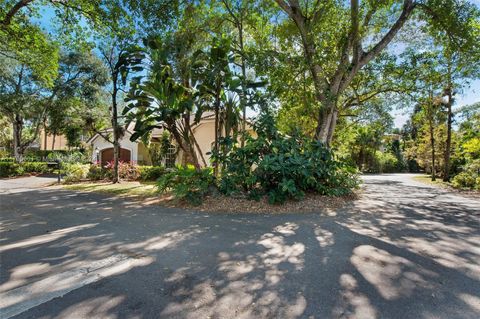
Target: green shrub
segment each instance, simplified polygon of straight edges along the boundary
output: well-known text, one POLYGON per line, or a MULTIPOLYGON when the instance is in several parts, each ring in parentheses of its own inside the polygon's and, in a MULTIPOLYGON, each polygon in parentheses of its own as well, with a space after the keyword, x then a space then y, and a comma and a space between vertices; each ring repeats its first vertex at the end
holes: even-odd
POLYGON ((452 179, 452 185, 456 188, 471 188, 473 189, 476 185, 476 177, 466 172, 461 172, 452 179))
POLYGON ((9 177, 21 175, 24 173, 23 167, 22 166, 14 162, 0 162, 0 177, 9 177))
POLYGON ((395 155, 388 152, 383 152, 377 151, 375 155, 376 161, 378 162, 379 170, 380 173, 391 173, 400 171, 399 168, 399 162, 395 155))
MULTIPOLYGON (((91 180, 95 180, 112 179, 113 175, 114 166, 113 161, 109 163, 104 167, 97 164, 93 164, 89 166, 89 169, 86 178, 91 180)), ((129 163, 120 161, 118 166, 119 174, 119 178, 123 180, 133 181, 139 179, 141 173, 141 169, 139 166, 133 165, 129 163)))
POLYGON ((210 168, 203 169, 197 172, 194 167, 191 166, 187 167, 179 167, 171 171, 164 174, 158 179, 157 184, 158 190, 162 193, 169 191, 171 191, 176 200, 183 200, 194 205, 199 205, 202 201, 204 197, 208 192, 210 187, 214 185, 214 179, 210 168))
POLYGON ((47 160, 52 161, 58 160, 62 163, 89 163, 91 160, 90 156, 85 152, 75 151, 71 151, 67 152, 63 151, 53 151, 55 152, 50 152, 46 157, 47 160))
POLYGON ((102 180, 108 178, 109 174, 109 172, 105 169, 100 166, 102 165, 93 164, 91 166, 90 164, 89 170, 87 174, 87 179, 92 180, 102 180))
POLYGON ((46 173, 50 171, 50 168, 49 168, 47 163, 45 162, 22 162, 21 165, 26 173, 46 173))
POLYGON ((159 178, 166 173, 165 167, 161 166, 140 166, 138 167, 139 175, 139 179, 143 181, 155 181, 159 179, 159 178))
POLYGON ((9 157, 11 153, 11 152, 5 149, 0 149, 0 161, 1 161, 6 158, 10 158, 9 157))
POLYGON ((73 164, 63 164, 62 169, 65 175, 64 180, 65 182, 70 183, 77 182, 87 178, 87 176, 89 172, 90 165, 88 164, 82 164, 77 163, 73 164))
POLYGON ((458 174, 452 179, 452 183, 453 187, 457 188, 480 189, 480 159, 476 159, 469 162, 462 167, 462 172, 458 174))
MULTIPOLYGON (((130 181, 133 181, 138 179, 140 174, 138 166, 131 164, 127 162, 119 161, 118 166, 119 179, 130 181)), ((106 170, 106 174, 107 178, 112 179, 113 175, 114 167, 114 161, 109 161, 105 167, 106 170)))
POLYGON ((219 184, 221 191, 228 195, 238 192, 244 192, 251 198, 257 199, 264 195, 268 196, 269 203, 281 203, 288 199, 301 199, 308 192, 312 192, 329 195, 342 195, 351 193, 354 188, 358 186, 358 179, 356 169, 336 160, 332 152, 320 142, 295 134, 288 136, 280 134, 275 126, 273 115, 267 110, 261 114, 254 127, 258 137, 246 136, 246 143, 244 147, 239 147, 235 139, 226 138, 221 141, 220 151, 212 153, 212 159, 217 160, 221 163, 222 173, 219 184))

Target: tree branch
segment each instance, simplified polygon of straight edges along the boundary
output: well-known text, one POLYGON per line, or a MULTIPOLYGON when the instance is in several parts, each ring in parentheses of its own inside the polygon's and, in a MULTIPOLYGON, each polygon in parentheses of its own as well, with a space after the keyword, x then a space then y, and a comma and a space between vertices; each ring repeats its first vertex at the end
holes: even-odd
POLYGON ((380 54, 385 47, 390 43, 398 32, 403 26, 413 11, 417 4, 412 1, 414 0, 404 0, 404 3, 402 11, 399 17, 390 29, 385 35, 372 49, 367 52, 363 54, 359 62, 360 66, 362 66, 368 63, 379 54, 380 54))
POLYGON ((16 13, 22 9, 23 8, 27 6, 32 2, 35 0, 22 0, 18 2, 17 2, 6 14, 4 19, 2 20, 1 24, 3 24, 3 26, 7 26, 10 25, 11 21, 16 13))

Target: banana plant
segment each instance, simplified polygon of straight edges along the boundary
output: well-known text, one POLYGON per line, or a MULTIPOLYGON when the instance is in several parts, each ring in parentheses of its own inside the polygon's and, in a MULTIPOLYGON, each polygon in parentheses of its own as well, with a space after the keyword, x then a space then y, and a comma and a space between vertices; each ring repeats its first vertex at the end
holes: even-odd
MULTIPOLYGON (((196 94, 196 89, 186 84, 176 76, 174 64, 169 59, 169 49, 157 39, 148 39, 144 41, 145 49, 136 52, 143 55, 142 62, 134 65, 138 70, 142 69, 146 74, 132 79, 124 113, 130 120, 135 122, 134 133, 130 140, 135 140, 147 136, 156 128, 161 128, 166 130, 171 134, 177 145, 184 153, 184 159, 188 159, 199 171, 200 164, 196 150, 200 150, 191 129, 191 115, 194 110, 194 102, 196 94)), ((198 152, 205 166, 206 164, 201 152, 198 152)))

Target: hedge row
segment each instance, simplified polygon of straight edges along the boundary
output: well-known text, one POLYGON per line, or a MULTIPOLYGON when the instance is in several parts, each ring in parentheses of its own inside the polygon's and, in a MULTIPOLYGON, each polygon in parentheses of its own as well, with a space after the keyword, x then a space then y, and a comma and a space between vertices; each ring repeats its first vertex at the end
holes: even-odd
POLYGON ((29 174, 36 173, 46 173, 51 171, 46 162, 24 162, 20 164, 13 162, 0 162, 0 177, 5 177, 20 176, 29 173, 29 174))
MULTIPOLYGON (((76 163, 70 164, 65 162, 62 166, 62 174, 64 174, 66 182, 74 182, 86 179, 93 180, 98 180, 111 179, 113 170, 111 167, 103 168, 98 165, 76 163)), ((156 166, 138 166, 120 162, 119 169, 120 179, 128 180, 155 181, 165 174, 166 170, 164 167, 156 166)), ((51 172, 52 170, 46 162, 24 162, 20 164, 18 163, 9 161, 5 162, 0 161, 0 177, 8 177, 19 176, 27 174, 39 174, 51 172)))
MULTIPOLYGON (((63 171, 65 175, 65 181, 71 183, 83 180, 111 180, 113 173, 113 168, 109 166, 105 167, 102 167, 98 165, 82 164, 69 164, 64 166, 63 171)), ((155 181, 159 178, 164 175, 166 171, 164 167, 156 166, 138 166, 125 163, 119 163, 119 175, 120 179, 125 180, 155 181)))

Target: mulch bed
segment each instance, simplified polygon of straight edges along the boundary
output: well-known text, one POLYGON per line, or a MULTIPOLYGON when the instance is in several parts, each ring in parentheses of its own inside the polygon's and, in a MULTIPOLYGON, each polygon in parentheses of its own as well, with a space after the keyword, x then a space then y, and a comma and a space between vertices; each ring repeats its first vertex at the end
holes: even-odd
MULTIPOLYGON (((289 200, 282 204, 272 204, 268 203, 268 199, 265 197, 257 201, 248 199, 244 197, 231 197, 225 196, 217 192, 206 197, 201 204, 196 206, 186 202, 175 200, 170 194, 159 194, 155 196, 147 195, 147 196, 127 194, 112 194, 113 196, 124 197, 134 200, 143 205, 156 205, 173 208, 179 208, 193 211, 227 213, 246 213, 269 214, 321 212, 327 212, 339 207, 358 198, 361 191, 360 189, 355 193, 348 196, 327 196, 315 194, 306 194, 302 200, 297 201, 293 200, 289 200)), ((92 192, 97 192, 108 193, 108 191, 95 190, 92 192)), ((97 183, 100 185, 107 185, 110 183, 97 183)), ((82 182, 74 184, 84 184, 82 182)))
POLYGON ((180 203, 172 204, 176 207, 190 209, 198 211, 207 212, 236 213, 258 213, 263 214, 296 213, 323 212, 341 207, 346 203, 355 200, 358 195, 356 194, 338 197, 317 195, 313 194, 307 194, 304 199, 298 201, 290 200, 282 204, 269 204, 266 197, 258 201, 241 198, 228 197, 222 195, 208 196, 201 205, 195 206, 180 203))

